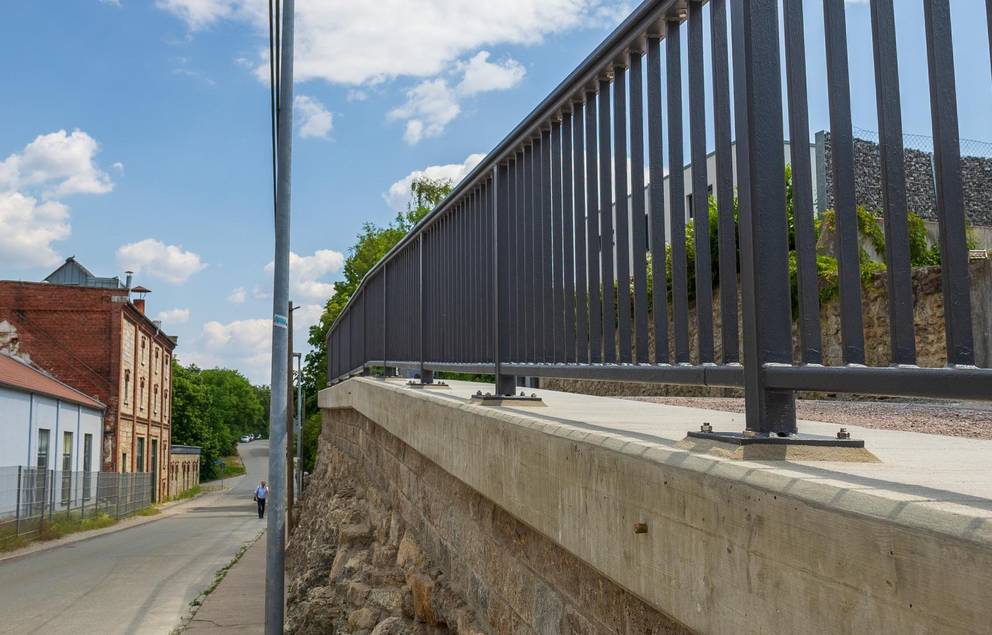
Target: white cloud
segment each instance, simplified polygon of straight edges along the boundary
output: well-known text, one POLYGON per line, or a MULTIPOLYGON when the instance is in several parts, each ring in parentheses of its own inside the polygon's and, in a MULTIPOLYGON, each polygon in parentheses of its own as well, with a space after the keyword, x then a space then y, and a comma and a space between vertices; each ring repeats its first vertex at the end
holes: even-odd
POLYGON ((69 208, 57 199, 74 194, 103 194, 112 190, 113 184, 109 176, 96 165, 94 159, 99 147, 97 142, 83 131, 75 130, 70 134, 63 129, 55 132, 38 136, 21 151, 10 155, 0 163, 0 263, 14 267, 53 266, 61 260, 53 247, 52 242, 67 239, 71 233, 69 208))
POLYGON ((156 6, 172 13, 186 22, 190 30, 195 31, 208 26, 220 19, 230 18, 240 14, 241 5, 246 4, 248 0, 156 0, 156 6))
POLYGON ((388 113, 389 120, 405 120, 404 140, 412 146, 424 139, 438 136, 461 112, 460 100, 488 91, 508 89, 516 85, 525 76, 525 68, 512 58, 499 63, 489 62, 490 52, 481 51, 465 62, 455 64, 455 72, 461 74, 461 80, 453 87, 442 77, 422 81, 406 92, 406 102, 388 113))
POLYGON ((389 113, 388 117, 392 120, 406 120, 404 138, 407 143, 413 145, 424 139, 437 136, 444 130, 445 126, 457 117, 461 110, 456 93, 442 77, 419 83, 406 93, 406 102, 389 113))
POLYGON ((485 91, 504 90, 511 88, 521 81, 526 72, 523 66, 515 60, 509 59, 501 63, 492 63, 488 61, 491 54, 487 51, 481 51, 466 62, 459 64, 459 68, 463 71, 463 77, 457 88, 460 95, 469 96, 485 91))
POLYGON ((366 91, 359 89, 350 89, 347 93, 346 98, 348 102, 357 102, 364 101, 368 98, 368 94, 366 91))
MULTIPOLYGON (((228 322, 211 321, 204 324, 199 337, 188 345, 184 345, 184 352, 181 358, 184 363, 192 362, 204 368, 217 367, 235 368, 245 374, 255 384, 268 384, 270 380, 271 343, 272 323, 270 319, 247 319, 228 322)), ((294 350, 306 353, 308 349, 307 342, 310 327, 318 321, 323 311, 322 305, 306 303, 294 312, 294 350)))
POLYGON ((36 266, 53 266, 59 263, 61 259, 52 248, 52 242, 69 238, 70 230, 68 207, 58 202, 52 201, 40 202, 36 199, 16 191, 0 191, 0 264, 7 266, 31 267, 36 266))
POLYGON ((122 7, 121 0, 99 0, 101 4, 105 4, 117 7, 122 7))
POLYGON ((167 245, 155 239, 149 238, 138 242, 122 245, 117 251, 117 260, 122 269, 132 270, 136 273, 143 273, 162 280, 170 284, 183 284, 190 276, 206 267, 200 256, 177 245, 167 245))
POLYGON ((300 138, 326 138, 333 127, 333 114, 317 99, 303 95, 299 95, 294 98, 294 108, 296 115, 299 134, 300 138))
POLYGON ((421 170, 414 170, 401 179, 393 183, 383 197, 392 208, 399 210, 405 209, 411 198, 411 185, 415 179, 423 177, 434 179, 447 179, 456 184, 481 162, 485 155, 484 153, 470 154, 462 163, 429 166, 421 170))
MULTIPOLYGON (((468 3, 461 0, 415 0, 383 2, 355 2, 351 0, 300 0, 296 7, 294 75, 297 82, 317 79, 362 89, 401 77, 423 80, 407 93, 405 104, 396 109, 392 118, 404 120, 404 138, 411 144, 439 134, 459 113, 458 99, 485 90, 501 90, 514 86, 523 76, 524 68, 510 59, 499 64, 488 62, 489 53, 479 49, 502 45, 532 45, 541 43, 546 36, 585 26, 615 23, 630 11, 629 4, 598 0, 508 0, 501 2, 468 3), (447 76, 453 72, 463 74, 456 88, 449 87, 447 76)), ((254 0, 157 0, 158 6, 182 18, 193 31, 227 18, 251 23, 265 42, 259 45, 254 69, 259 80, 269 82, 267 35, 268 21, 265 4, 254 0)), ((365 96, 364 91, 349 93, 349 100, 365 96)))
POLYGON ((175 308, 173 309, 166 310, 159 312, 157 318, 161 321, 170 324, 183 324, 189 322, 190 313, 190 309, 186 308, 175 308))
MULTIPOLYGON (((342 253, 332 250, 316 250, 312 256, 300 256, 294 252, 290 252, 290 290, 293 301, 325 302, 334 292, 334 283, 321 280, 327 276, 337 273, 342 269, 345 258, 342 253)), ((265 271, 271 273, 275 270, 273 262, 269 262, 265 267, 265 271)))
POLYGON ((246 301, 247 297, 247 293, 244 287, 238 287, 229 294, 227 299, 231 302, 237 304, 242 304, 246 301))
POLYGON ((96 141, 86 133, 77 129, 70 134, 63 130, 38 136, 19 153, 12 154, 0 164, 0 189, 22 190, 28 188, 40 188, 47 198, 59 197, 79 193, 99 194, 110 192, 114 186, 108 175, 96 166, 94 159, 99 147, 96 141))

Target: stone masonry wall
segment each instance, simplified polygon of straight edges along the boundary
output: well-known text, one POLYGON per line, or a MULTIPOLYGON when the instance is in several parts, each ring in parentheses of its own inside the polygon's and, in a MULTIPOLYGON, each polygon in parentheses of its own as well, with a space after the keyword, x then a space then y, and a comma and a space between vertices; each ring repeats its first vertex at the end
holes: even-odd
MULTIPOLYGON (((969 156, 961 156, 962 183, 965 209, 969 220, 973 225, 986 226, 992 225, 992 158, 969 156)), ((926 219, 937 220, 932 153, 906 147, 904 151, 904 165, 906 181, 907 211, 912 211, 926 219)), ((855 138, 854 144, 855 201, 871 210, 883 210, 881 161, 880 146, 873 141, 855 138)), ((833 207, 831 134, 824 131, 817 139, 823 150, 826 208, 833 207)))
POLYGON ((287 561, 289 585, 287 633, 342 633, 383 635, 405 633, 531 633, 620 634, 689 633, 685 628, 653 609, 459 481, 371 421, 353 410, 325 410, 316 469, 305 492, 301 522, 290 538, 287 561))

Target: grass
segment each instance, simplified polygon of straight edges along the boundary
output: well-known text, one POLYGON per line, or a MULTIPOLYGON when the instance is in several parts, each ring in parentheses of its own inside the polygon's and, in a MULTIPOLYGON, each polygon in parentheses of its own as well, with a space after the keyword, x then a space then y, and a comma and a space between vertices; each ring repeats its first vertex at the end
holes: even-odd
POLYGON ((158 507, 154 505, 150 505, 136 511, 133 515, 136 516, 144 516, 144 517, 157 515, 161 512, 158 507))
POLYGON ((224 457, 222 460, 224 464, 223 473, 219 476, 222 478, 229 478, 242 475, 246 473, 246 471, 240 456, 235 455, 233 456, 224 457))
POLYGON ((202 486, 198 484, 187 490, 163 500, 163 502, 171 502, 190 499, 198 495, 203 492, 202 486))
POLYGON ((57 517, 43 525, 36 539, 44 541, 58 539, 70 534, 109 527, 118 523, 117 519, 105 513, 90 518, 66 517, 57 517))

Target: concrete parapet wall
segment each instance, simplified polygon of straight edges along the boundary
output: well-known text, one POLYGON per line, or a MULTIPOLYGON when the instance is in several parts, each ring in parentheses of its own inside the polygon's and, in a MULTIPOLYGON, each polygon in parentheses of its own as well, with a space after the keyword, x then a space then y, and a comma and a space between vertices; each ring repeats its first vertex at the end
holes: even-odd
POLYGON ((721 460, 687 453, 635 433, 625 436, 592 424, 584 427, 554 416, 555 408, 540 416, 473 405, 456 395, 415 392, 391 383, 360 377, 320 392, 321 408, 354 410, 503 510, 674 621, 702 633, 987 633, 992 620, 988 591, 992 586, 992 507, 986 499, 960 495, 929 505, 921 489, 894 484, 884 491, 865 480, 830 478, 831 472, 721 460), (635 533, 635 523, 646 524, 646 533, 635 533))

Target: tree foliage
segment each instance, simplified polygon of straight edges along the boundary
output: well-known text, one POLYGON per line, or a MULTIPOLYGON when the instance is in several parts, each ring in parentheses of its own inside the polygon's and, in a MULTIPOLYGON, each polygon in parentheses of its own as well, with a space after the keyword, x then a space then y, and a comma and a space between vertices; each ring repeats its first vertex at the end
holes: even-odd
POLYGON ((201 480, 210 480, 220 474, 215 460, 235 454, 237 440, 241 435, 249 433, 260 434, 267 428, 266 415, 268 388, 254 386, 242 375, 235 370, 223 369, 202 370, 194 365, 185 367, 173 359, 173 443, 201 447, 201 480))
POLYGON ((330 328, 359 286, 363 278, 386 253, 404 237, 412 228, 450 193, 452 186, 451 180, 422 177, 414 180, 411 186, 411 200, 405 211, 398 212, 394 220, 386 226, 380 226, 371 222, 365 223, 354 244, 350 247, 342 272, 343 280, 335 283, 334 294, 329 298, 319 321, 310 329, 308 341, 312 348, 306 357, 303 374, 306 412, 315 414, 307 417, 304 426, 304 469, 312 469, 320 423, 316 401, 317 392, 327 384, 327 361, 326 338, 330 328))

